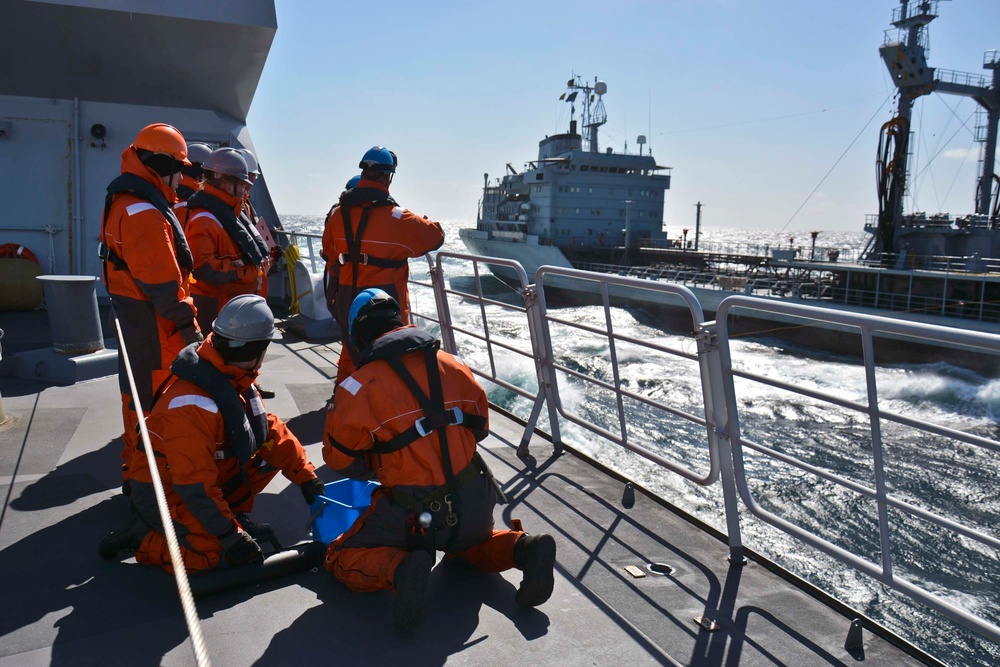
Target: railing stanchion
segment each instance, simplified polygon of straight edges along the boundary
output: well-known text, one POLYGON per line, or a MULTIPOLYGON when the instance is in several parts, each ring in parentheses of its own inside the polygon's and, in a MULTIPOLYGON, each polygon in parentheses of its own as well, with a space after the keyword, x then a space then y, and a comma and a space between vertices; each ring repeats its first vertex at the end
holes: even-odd
POLYGON ((743 550, 739 514, 738 493, 734 468, 732 442, 729 429, 732 416, 729 412, 725 397, 722 367, 723 362, 718 343, 715 321, 703 323, 697 335, 699 363, 702 368, 702 377, 708 380, 702 384, 710 452, 719 461, 719 473, 723 494, 728 544, 730 551, 729 562, 734 565, 743 565, 747 562, 743 550))

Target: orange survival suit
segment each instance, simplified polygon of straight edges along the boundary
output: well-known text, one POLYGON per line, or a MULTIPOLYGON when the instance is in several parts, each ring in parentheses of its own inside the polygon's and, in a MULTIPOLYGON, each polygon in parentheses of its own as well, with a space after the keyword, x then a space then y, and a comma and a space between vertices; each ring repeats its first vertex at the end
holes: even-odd
MULTIPOLYGON (((123 334, 144 414, 148 414, 155 389, 169 376, 169 366, 178 352, 187 344, 201 338, 195 319, 195 308, 188 291, 188 276, 192 268, 192 258, 181 226, 172 209, 176 198, 174 192, 156 173, 141 162, 135 149, 129 146, 122 154, 121 175, 109 183, 102 224, 100 251, 104 264, 104 284, 112 300, 123 334)), ((128 464, 138 439, 136 407, 133 403, 121 351, 119 357, 119 384, 122 397, 124 427, 123 476, 129 479, 128 464)))
POLYGON ((196 281, 191 284, 191 290, 197 310, 197 318, 202 330, 209 330, 220 309, 232 298, 241 294, 256 294, 266 297, 266 275, 270 264, 269 249, 257 231, 255 226, 245 215, 244 201, 205 182, 203 189, 191 195, 187 202, 187 219, 185 231, 193 256, 193 275, 196 281))
POLYGON ((328 307, 340 326, 342 333, 342 351, 338 365, 338 383, 348 377, 353 371, 361 354, 350 342, 348 334, 348 313, 353 300, 364 288, 380 288, 393 296, 400 305, 403 324, 409 324, 408 260, 439 248, 444 243, 444 233, 439 223, 417 215, 399 206, 389 194, 387 186, 375 181, 362 179, 356 187, 343 193, 340 200, 327 216, 322 245, 329 275, 328 307))
MULTIPOLYGON (((225 539, 241 529, 234 514, 251 512, 255 498, 280 470, 288 480, 298 485, 317 477, 304 449, 282 420, 266 411, 253 383, 258 373, 227 365, 212 344, 214 332, 202 344, 184 347, 171 369, 176 373, 156 400, 147 425, 185 564, 189 573, 219 565, 225 539)), ((157 508, 145 452, 137 450, 133 458, 132 500, 141 517, 153 527, 136 553, 137 561, 171 569, 170 556, 157 508)))
POLYGON ((515 520, 516 530, 494 530, 493 509, 497 502, 497 486, 476 450, 477 442, 488 435, 488 400, 469 369, 453 356, 438 350, 439 342, 429 334, 409 325, 384 334, 366 348, 355 373, 337 386, 333 408, 327 413, 323 452, 325 462, 343 475, 364 480, 375 476, 382 485, 373 494, 371 508, 329 546, 325 558, 325 568, 356 593, 393 588, 395 569, 413 550, 444 550, 452 557, 461 557, 484 572, 499 572, 515 567, 513 555, 515 543, 524 534, 515 520), (431 514, 431 524, 423 528, 418 519, 423 512, 431 514))
POLYGON ((180 222, 183 229, 186 229, 188 216, 187 201, 200 187, 200 182, 193 177, 182 172, 180 180, 176 190, 177 200, 173 207, 174 213, 180 222))

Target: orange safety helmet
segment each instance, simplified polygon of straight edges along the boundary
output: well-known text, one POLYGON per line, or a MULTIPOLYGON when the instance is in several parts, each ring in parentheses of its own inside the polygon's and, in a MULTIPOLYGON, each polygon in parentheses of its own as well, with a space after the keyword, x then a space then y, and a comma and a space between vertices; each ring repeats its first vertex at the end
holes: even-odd
POLYGON ((162 123, 156 123, 147 126, 140 130, 132 144, 134 148, 147 150, 153 153, 167 154, 185 165, 191 164, 187 157, 187 144, 180 131, 170 125, 162 123))

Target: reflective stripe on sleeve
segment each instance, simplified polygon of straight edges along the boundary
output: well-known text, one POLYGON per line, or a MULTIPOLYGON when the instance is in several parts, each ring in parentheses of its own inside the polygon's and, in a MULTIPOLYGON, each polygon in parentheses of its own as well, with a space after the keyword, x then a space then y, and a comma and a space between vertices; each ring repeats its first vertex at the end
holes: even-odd
POLYGON ((182 395, 172 399, 168 406, 168 409, 173 409, 191 405, 202 409, 214 414, 219 411, 216 403, 211 398, 199 395, 182 395))
POLYGON ((156 210, 156 207, 152 203, 146 202, 137 202, 126 207, 126 210, 129 216, 133 216, 143 211, 148 210, 156 210))

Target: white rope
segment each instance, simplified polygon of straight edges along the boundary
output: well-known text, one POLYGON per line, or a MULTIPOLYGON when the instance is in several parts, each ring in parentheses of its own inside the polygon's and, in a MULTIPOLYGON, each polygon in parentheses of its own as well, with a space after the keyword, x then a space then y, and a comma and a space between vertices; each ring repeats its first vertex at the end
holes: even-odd
POLYGON ((118 340, 136 411, 141 436, 154 488, 162 524, 170 553, 177 585, 197 664, 201 667, 209 667, 211 664, 184 564, 167 504, 160 476, 151 445, 142 408, 117 314, 112 312, 118 336, 118 340))

